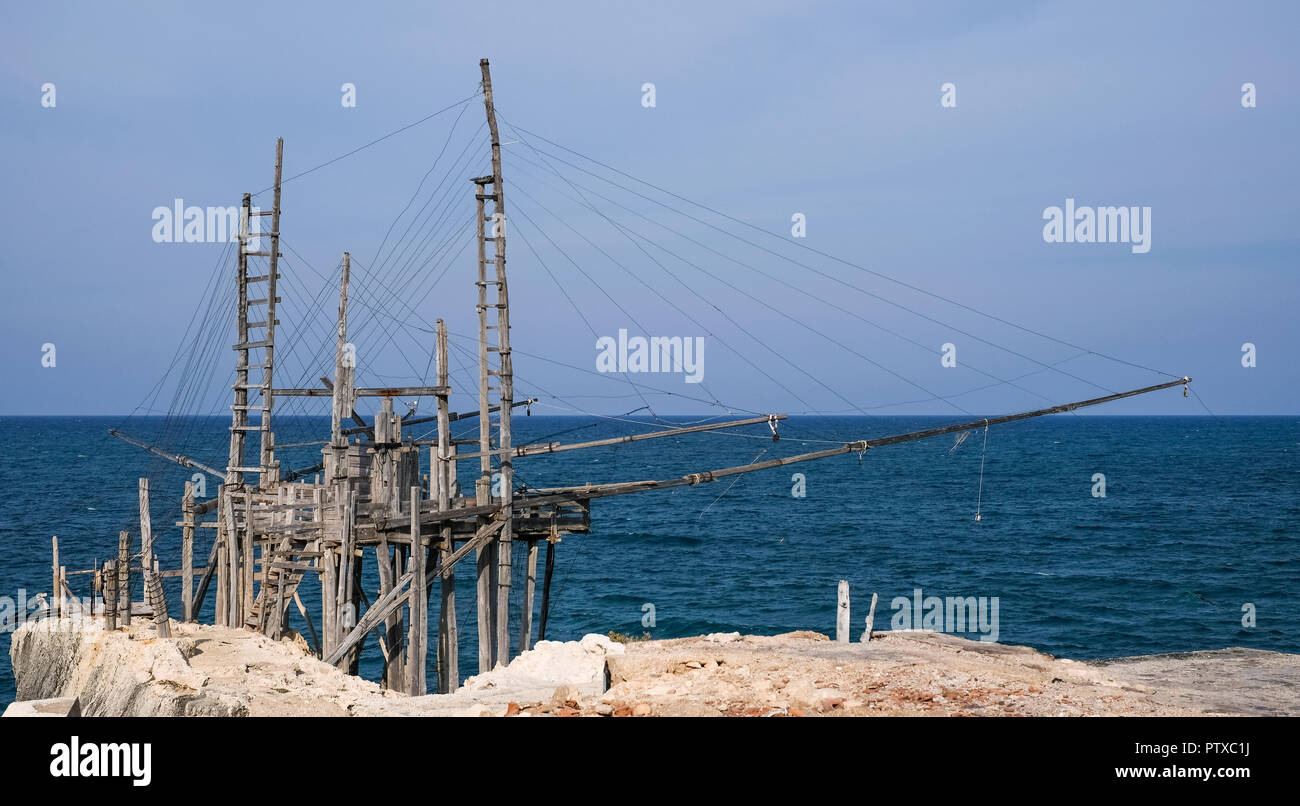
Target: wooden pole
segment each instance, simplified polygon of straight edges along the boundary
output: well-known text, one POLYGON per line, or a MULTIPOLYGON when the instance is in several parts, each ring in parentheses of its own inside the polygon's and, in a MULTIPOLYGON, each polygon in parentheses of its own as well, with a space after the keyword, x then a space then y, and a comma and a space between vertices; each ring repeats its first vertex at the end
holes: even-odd
POLYGON ((196 617, 194 610, 193 567, 193 544, 196 520, 194 510, 195 491, 193 481, 186 481, 182 504, 183 524, 182 543, 182 615, 185 622, 194 622, 196 617))
POLYGON ((227 563, 226 573, 227 579, 225 587, 226 597, 226 615, 225 626, 236 627, 240 624, 240 615, 239 611, 242 599, 240 588, 241 576, 239 571, 240 559, 240 550, 239 545, 240 537, 235 518, 233 494, 227 491, 223 509, 226 528, 225 552, 227 563))
POLYGON ((128 531, 120 531, 117 562, 117 569, 118 573, 117 588, 119 619, 123 627, 130 627, 132 598, 130 582, 130 564, 129 535, 128 531))
MULTIPOLYGON (((249 355, 247 347, 236 350, 236 362, 230 445, 225 483, 233 487, 243 486, 245 460, 249 402, 249 355)), ((247 248, 251 223, 251 195, 245 192, 242 202, 237 254, 237 345, 244 345, 249 342, 248 313, 247 248)), ((224 595, 223 571, 218 574, 217 604, 219 611, 219 621, 224 612, 228 597, 224 595)))
POLYGON ((146 568, 144 572, 144 581, 147 599, 154 612, 154 621, 157 634, 159 638, 170 638, 170 631, 169 618, 165 596, 162 586, 160 575, 153 568, 146 568))
POLYGON ((427 693, 425 674, 427 662, 427 613, 428 601, 426 587, 425 569, 426 551, 421 537, 419 517, 420 486, 410 487, 410 516, 411 524, 410 571, 412 575, 412 591, 409 599, 410 621, 406 670, 409 695, 421 696, 427 693))
POLYGON ((342 432, 342 423, 354 406, 352 392, 354 381, 355 363, 347 349, 347 317, 350 274, 350 253, 344 252, 342 260, 342 271, 337 321, 335 375, 332 394, 331 429, 330 450, 332 454, 331 481, 346 475, 347 438, 342 432))
POLYGON ((874 630, 874 616, 878 599, 878 594, 873 591, 869 613, 866 618, 866 626, 864 632, 861 637, 861 642, 866 643, 871 640, 874 630))
POLYGON ((847 580, 840 580, 838 586, 838 595, 836 621, 836 642, 849 642, 850 618, 850 607, 849 584, 847 580))
MULTIPOLYGON (((212 549, 213 559, 209 566, 215 570, 216 584, 214 607, 214 624, 223 626, 228 624, 227 608, 228 604, 228 567, 227 550, 228 538, 226 531, 225 511, 226 501, 223 484, 218 490, 217 535, 212 549)), ((205 592, 202 579, 199 584, 201 592, 205 592)), ((202 604, 202 597, 199 597, 199 608, 202 604)), ((205 579, 210 578, 205 573, 205 579)))
POLYGON ((491 153, 494 190, 493 194, 497 304, 497 340, 499 395, 500 409, 499 413, 498 446, 501 451, 500 468, 504 526, 497 541, 496 646, 495 662, 504 665, 510 661, 510 639, 508 629, 509 598, 511 586, 513 529, 514 517, 511 506, 513 490, 512 430, 513 386, 508 289, 506 271, 506 229, 500 146, 488 59, 481 59, 484 102, 491 139, 491 153))
POLYGON ((105 627, 109 630, 116 630, 118 618, 118 573, 116 560, 109 560, 103 564, 103 610, 105 627))
MULTIPOLYGON (((442 575, 440 583, 439 635, 437 648, 439 693, 450 693, 456 690, 459 681, 458 660, 458 635, 455 602, 455 583, 454 570, 442 575)), ((436 460, 433 464, 438 509, 450 509, 455 461, 452 457, 455 446, 451 444, 449 402, 448 393, 437 396, 437 430, 438 437, 436 460)), ((437 319, 436 326, 437 383, 440 387, 448 388, 448 346, 446 326, 442 319, 437 319)), ((440 530, 439 551, 439 562, 445 565, 454 549, 451 522, 445 522, 440 530)))
POLYGON ((268 261, 267 294, 264 348, 262 403, 260 434, 261 438, 259 487, 266 490, 278 481, 274 456, 274 437, 270 427, 271 412, 274 403, 273 386, 274 349, 276 326, 278 266, 281 204, 281 183, 283 156, 283 138, 277 138, 274 177, 273 203, 268 261))
MULTIPOLYGON (((524 457, 565 452, 603 446, 620 445, 639 441, 766 423, 788 419, 788 414, 772 414, 738 420, 677 428, 670 428, 649 432, 575 443, 567 443, 554 442, 529 444, 513 447, 510 452, 512 457, 524 457)), ((464 459, 477 458, 477 454, 462 454, 464 459)), ((490 452, 494 455, 503 454, 499 448, 490 452)))
POLYGON ((524 597, 522 605, 519 650, 523 653, 531 648, 532 619, 533 615, 538 551, 538 541, 534 538, 528 538, 527 543, 527 571, 525 580, 524 597))
POLYGON ((149 489, 149 478, 140 478, 138 482, 139 498, 139 515, 142 551, 142 567, 151 568, 153 559, 149 489))
POLYGON ((245 525, 242 544, 240 548, 240 584, 242 592, 238 619, 233 626, 243 626, 252 615, 254 596, 254 551, 255 539, 252 495, 246 491, 244 501, 245 525))
POLYGON ((549 605, 552 579, 555 561, 555 544, 558 540, 558 536, 553 533, 551 537, 547 542, 544 576, 542 601, 538 634, 538 641, 545 640, 549 609, 549 605))
MULTIPOLYGON (((482 507, 491 503, 491 435, 487 330, 487 309, 486 240, 484 193, 476 192, 478 264, 478 297, 479 339, 478 343, 479 375, 479 437, 480 473, 475 485, 476 504, 482 507)), ((491 669, 495 655, 496 617, 495 577, 496 573, 496 544, 493 540, 476 551, 476 603, 478 646, 478 672, 483 673, 491 669)), ((484 517, 479 521, 480 527, 488 522, 484 517)))
POLYGON ((61 617, 63 599, 60 572, 60 562, 58 540, 57 536, 52 536, 52 577, 51 600, 52 610, 55 617, 61 617))

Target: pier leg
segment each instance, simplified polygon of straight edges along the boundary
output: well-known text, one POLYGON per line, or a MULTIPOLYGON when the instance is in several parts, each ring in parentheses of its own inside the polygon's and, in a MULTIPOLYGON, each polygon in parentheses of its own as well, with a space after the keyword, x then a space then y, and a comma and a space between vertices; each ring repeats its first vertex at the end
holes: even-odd
POLYGON ((117 611, 118 606, 117 575, 117 565, 115 560, 110 560, 103 565, 103 610, 105 627, 109 630, 116 630, 118 618, 117 611))
POLYGON ((520 653, 531 649, 532 618, 533 616, 538 552, 537 539, 529 538, 527 542, 527 566, 522 609, 519 647, 520 653))
POLYGON ((538 641, 545 640, 547 623, 549 611, 549 603, 552 579, 555 561, 555 540, 553 536, 547 543, 544 576, 542 601, 538 634, 538 641))
POLYGON ((182 543, 182 617, 185 622, 193 622, 195 618, 194 608, 193 565, 193 544, 195 528, 194 500, 195 494, 193 481, 186 481, 182 505, 183 522, 182 543))
POLYGON ((861 637, 861 642, 866 643, 871 640, 874 630, 874 616, 878 599, 878 594, 873 591, 872 598, 869 612, 866 618, 866 627, 861 637))
POLYGON ((119 544, 117 564, 118 578, 117 590, 118 600, 119 620, 123 627, 130 627, 131 621, 131 610, 132 596, 130 582, 130 558, 129 535, 128 531, 120 531, 119 536, 119 544))
POLYGON ((479 653, 478 669, 480 673, 493 669, 496 606, 495 587, 495 540, 476 550, 477 582, 477 614, 479 653))
POLYGON ((419 518, 420 486, 411 486, 410 491, 410 536, 411 540, 410 557, 410 569, 413 575, 410 598, 410 634, 407 643, 408 656, 406 666, 408 693, 413 696, 421 696, 427 693, 425 674, 427 662, 427 612, 428 602, 425 570, 426 550, 421 535, 419 518))
POLYGON ((846 642, 850 640, 849 634, 850 626, 850 609, 849 584, 847 580, 839 580, 836 622, 836 642, 846 642))
POLYGON ((141 558, 142 567, 147 569, 152 567, 153 545, 151 528, 149 478, 139 478, 138 483, 139 505, 139 517, 142 549, 141 558))
POLYGON ((62 603, 63 599, 61 587, 58 536, 52 536, 52 572, 51 605, 52 611, 55 617, 60 617, 62 613, 62 603))

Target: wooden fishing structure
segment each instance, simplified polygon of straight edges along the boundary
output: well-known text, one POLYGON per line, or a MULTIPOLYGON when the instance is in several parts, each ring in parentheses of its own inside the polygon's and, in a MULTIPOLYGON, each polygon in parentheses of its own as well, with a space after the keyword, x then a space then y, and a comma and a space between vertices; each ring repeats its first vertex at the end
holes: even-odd
POLYGON ((181 504, 181 569, 162 570, 155 556, 148 479, 139 486, 140 550, 133 553, 129 532, 121 531, 114 558, 90 570, 70 573, 61 564, 55 538, 51 608, 59 615, 73 598, 69 576, 91 574, 91 612, 112 628, 131 625, 132 616, 152 618, 160 636, 168 635, 170 617, 193 623, 212 593, 215 624, 261 631, 275 640, 304 628, 314 651, 327 663, 357 674, 363 645, 373 635, 383 658, 382 685, 414 695, 426 694, 430 651, 436 659, 437 692, 453 691, 461 677, 455 576, 462 561, 474 557, 475 601, 479 672, 505 663, 546 634, 557 542, 565 535, 590 532, 592 500, 707 483, 733 476, 1093 406, 1189 383, 1190 378, 1008 416, 988 418, 887 437, 849 442, 824 450, 662 479, 538 489, 516 489, 513 470, 516 459, 723 429, 766 426, 776 440, 781 413, 574 443, 515 444, 510 423, 514 410, 536 400, 515 400, 501 151, 488 62, 481 61, 482 92, 490 140, 490 173, 471 180, 477 229, 478 407, 474 412, 450 412, 447 326, 436 320, 435 386, 358 387, 348 331, 351 256, 342 254, 333 378, 322 378, 320 387, 297 388, 276 386, 275 359, 280 247, 283 140, 276 142, 273 209, 255 214, 249 193, 243 196, 237 259, 237 327, 228 462, 223 471, 113 430, 112 434, 166 460, 220 479, 217 496, 199 502, 192 482, 186 482, 181 504), (292 397, 330 399, 330 433, 318 463, 294 470, 280 467, 274 429, 276 402, 292 397), (436 417, 401 416, 394 411, 394 398, 433 398, 436 417), (253 216, 270 216, 266 250, 251 249, 253 216), (451 422, 478 417, 478 440, 452 439, 451 422), (161 581, 179 577, 182 595, 177 612, 170 612, 161 581), (509 635, 511 590, 522 585, 518 636, 509 635), (436 420, 436 440, 416 440, 410 426, 436 420), (361 397, 379 398, 379 412, 369 421, 356 410, 361 397), (299 595, 305 586, 319 587, 319 612, 311 613, 299 595), (539 621, 534 625, 539 552, 545 546, 539 621), (378 574, 378 590, 364 590, 363 569, 372 562, 378 574), (524 579, 511 579, 516 549, 526 554, 524 579), (461 480, 458 465, 478 459, 478 474, 461 480), (427 622, 432 596, 439 596, 437 631, 427 622), (266 257, 269 271, 253 275, 249 257, 266 257), (421 448, 429 447, 427 483, 421 473, 421 448))

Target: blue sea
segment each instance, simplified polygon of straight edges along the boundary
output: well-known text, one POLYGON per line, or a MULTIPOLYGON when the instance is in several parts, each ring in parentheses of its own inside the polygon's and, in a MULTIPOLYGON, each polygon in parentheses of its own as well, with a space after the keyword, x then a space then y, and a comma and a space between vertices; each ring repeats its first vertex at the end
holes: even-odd
MULTIPOLYGON (((947 436, 723 479, 719 482, 594 501, 592 534, 567 536, 558 546, 547 638, 566 639, 610 631, 667 638, 717 631, 770 634, 803 629, 834 632, 837 580, 850 581, 855 638, 873 592, 880 594, 876 629, 889 628, 895 596, 999 597, 999 641, 1080 659, 1241 646, 1296 653, 1300 645, 1300 417, 1118 417, 1059 415, 991 428, 973 430, 963 442, 947 436), (1245 605, 1253 605, 1255 626, 1242 626, 1245 605), (1105 477, 1105 497, 1096 496, 1098 473, 1105 477)), ((0 418, 0 596, 32 595, 50 588, 50 537, 56 535, 68 570, 86 569, 114 553, 119 529, 129 529, 138 543, 137 477, 150 476, 155 544, 164 568, 179 568, 179 503, 188 471, 108 436, 112 426, 222 468, 225 463, 228 418, 0 418)), ((517 479, 528 487, 663 478, 818 450, 849 440, 876 437, 954 422, 940 417, 795 417, 783 423, 776 443, 765 425, 516 460, 517 479)), ((578 441, 644 431, 654 426, 622 420, 516 415, 515 442, 578 441)), ((458 576, 462 676, 475 672, 472 560, 458 576)), ((300 418, 277 426, 279 444, 318 439, 329 430, 327 418, 300 418)), ((283 467, 308 466, 319 459, 319 446, 282 449, 283 467)), ((0 665, 0 706, 14 698, 6 641, 0 665)), ((368 643, 362 672, 375 679, 379 649, 368 643)), ((195 561, 205 558, 213 530, 202 530, 195 561)), ((180 603, 179 580, 169 580, 168 601, 180 603)), ((312 585, 303 585, 305 604, 318 609, 312 585)), ((460 467, 463 482, 477 471, 475 460, 460 467)), ((84 575, 72 583, 80 595, 89 581, 84 575)), ((516 550, 516 579, 525 552, 516 550)), ((211 594, 202 618, 211 619, 211 594)), ((294 627, 306 633, 295 610, 294 627)))

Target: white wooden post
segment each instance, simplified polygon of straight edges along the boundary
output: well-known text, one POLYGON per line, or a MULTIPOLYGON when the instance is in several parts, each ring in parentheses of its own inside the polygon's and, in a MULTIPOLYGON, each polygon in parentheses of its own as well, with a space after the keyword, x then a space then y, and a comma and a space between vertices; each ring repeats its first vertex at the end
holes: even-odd
POLYGON ((849 642, 850 618, 850 605, 849 584, 847 580, 840 580, 838 587, 838 597, 836 621, 836 642, 849 642))
POLYGON ((869 612, 866 618, 866 628, 861 637, 861 642, 866 643, 870 641, 874 631, 874 614, 876 609, 878 598, 877 593, 873 592, 871 604, 869 612))

